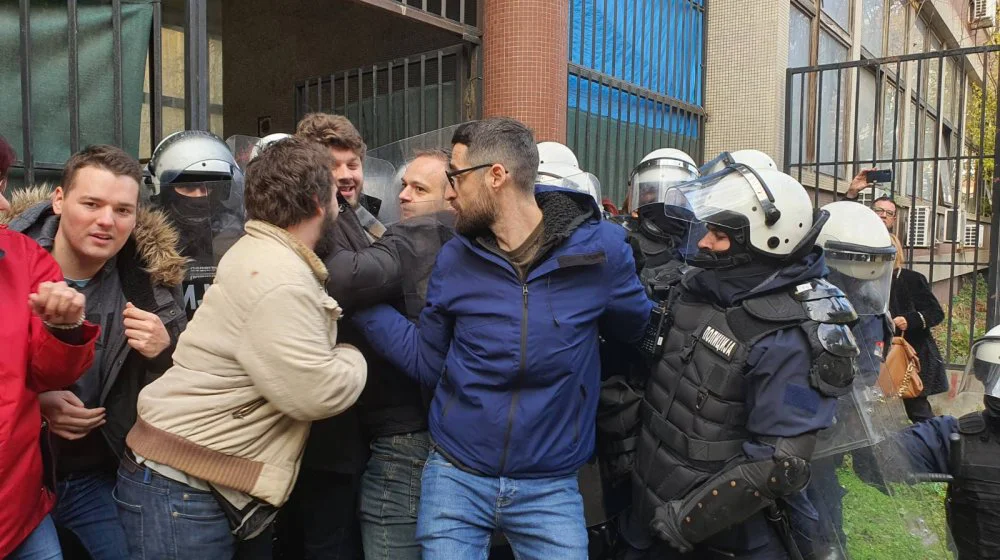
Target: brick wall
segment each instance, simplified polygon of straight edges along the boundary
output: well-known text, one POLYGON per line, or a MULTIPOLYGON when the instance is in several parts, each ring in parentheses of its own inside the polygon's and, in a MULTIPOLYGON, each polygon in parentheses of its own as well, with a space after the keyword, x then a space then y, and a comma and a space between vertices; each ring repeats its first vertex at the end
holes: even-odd
POLYGON ((509 116, 521 120, 533 129, 538 141, 552 140, 565 142, 567 102, 568 18, 569 0, 486 0, 484 13, 483 62, 483 116, 509 116))

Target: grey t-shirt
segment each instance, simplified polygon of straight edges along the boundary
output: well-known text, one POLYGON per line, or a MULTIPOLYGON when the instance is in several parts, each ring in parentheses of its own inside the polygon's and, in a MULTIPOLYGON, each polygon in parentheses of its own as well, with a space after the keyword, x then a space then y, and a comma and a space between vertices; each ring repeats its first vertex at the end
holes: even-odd
POLYGON ((100 397, 112 368, 115 359, 124 341, 123 313, 126 303, 115 262, 112 258, 92 279, 81 281, 66 278, 67 283, 82 293, 86 298, 86 320, 101 327, 101 335, 95 346, 95 356, 92 366, 72 385, 71 390, 84 404, 88 409, 100 406, 100 397))

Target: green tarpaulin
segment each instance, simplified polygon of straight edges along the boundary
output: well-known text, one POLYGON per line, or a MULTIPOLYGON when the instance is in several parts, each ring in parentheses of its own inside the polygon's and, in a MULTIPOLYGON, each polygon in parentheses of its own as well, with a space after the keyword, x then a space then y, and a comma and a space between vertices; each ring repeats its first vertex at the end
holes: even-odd
MULTIPOLYGON (((69 15, 66 0, 30 0, 31 137, 32 159, 37 164, 62 164, 71 155, 69 81, 69 15)), ((101 143, 115 144, 114 35, 112 6, 110 1, 78 0, 77 6, 80 146, 101 143)), ((143 83, 155 0, 121 0, 123 136, 121 146, 132 155, 138 155, 143 97, 143 83)), ((20 11, 18 2, 7 1, 0 3, 0 133, 6 137, 22 159, 24 155, 21 76, 20 11)))

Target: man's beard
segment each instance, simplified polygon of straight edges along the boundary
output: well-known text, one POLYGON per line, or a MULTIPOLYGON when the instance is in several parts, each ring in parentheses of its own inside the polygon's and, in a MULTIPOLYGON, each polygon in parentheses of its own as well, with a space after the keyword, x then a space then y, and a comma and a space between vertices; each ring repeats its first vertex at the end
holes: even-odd
POLYGON ((476 237, 484 234, 489 231, 496 221, 499 211, 499 207, 495 199, 484 191, 478 196, 459 206, 455 226, 457 232, 467 237, 476 237))
POLYGON ((335 207, 331 210, 328 210, 324 217, 322 224, 321 233, 313 252, 322 258, 328 256, 333 247, 333 238, 335 234, 336 226, 336 222, 339 210, 335 207))

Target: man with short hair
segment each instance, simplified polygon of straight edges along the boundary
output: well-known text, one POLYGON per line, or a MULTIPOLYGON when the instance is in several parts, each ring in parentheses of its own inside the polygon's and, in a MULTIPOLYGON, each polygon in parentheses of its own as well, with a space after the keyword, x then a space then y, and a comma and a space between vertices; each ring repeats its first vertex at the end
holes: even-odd
POLYGON ((429 420, 433 448, 423 472, 417 536, 425 558, 483 558, 488 553, 491 533, 502 531, 519 557, 586 559, 588 543, 576 471, 593 454, 595 417, 600 383, 597 329, 630 343, 639 340, 645 328, 651 306, 635 274, 635 265, 623 228, 602 221, 595 200, 585 193, 533 184, 538 165, 538 151, 531 131, 515 119, 495 118, 465 124, 454 133, 447 197, 457 211, 456 236, 442 248, 428 285, 427 302, 416 326, 387 305, 356 313, 356 321, 379 352, 407 374, 434 391, 429 420))
POLYGON ((449 155, 441 150, 424 150, 416 153, 406 166, 401 179, 401 190, 399 196, 401 208, 401 215, 403 220, 444 210, 453 210, 445 198, 445 192, 448 186, 447 176, 449 155))
POLYGON ((179 287, 184 275, 184 260, 176 250, 177 235, 160 212, 140 209, 141 168, 136 160, 117 147, 97 144, 72 155, 64 168, 61 182, 49 200, 47 190, 35 189, 24 195, 25 204, 12 210, 11 229, 27 234, 52 253, 70 286, 86 295, 86 318, 103 329, 91 368, 75 383, 64 390, 40 393, 41 410, 54 437, 58 502, 52 514, 56 524, 73 532, 94 560, 128 558, 127 542, 112 495, 115 468, 125 449, 125 436, 135 420, 138 392, 170 366, 172 350, 186 323, 179 287))
POLYGON ((356 348, 338 342, 337 325, 342 309, 323 289, 328 272, 313 250, 329 232, 338 215, 329 168, 333 162, 327 152, 309 141, 293 138, 276 143, 248 165, 245 195, 246 233, 221 259, 214 282, 178 346, 173 367, 140 394, 137 421, 126 440, 135 458, 125 456, 119 469, 116 496, 133 557, 176 559, 233 557, 237 540, 249 540, 264 531, 292 491, 311 422, 343 412, 357 400, 366 380, 366 363, 356 348))
POLYGON ((895 234, 895 228, 898 210, 898 207, 892 198, 888 196, 883 196, 874 200, 872 204, 872 209, 879 217, 885 225, 887 229, 891 234, 895 234))

